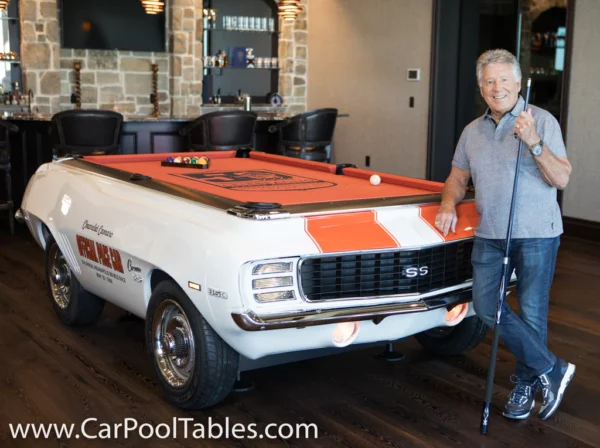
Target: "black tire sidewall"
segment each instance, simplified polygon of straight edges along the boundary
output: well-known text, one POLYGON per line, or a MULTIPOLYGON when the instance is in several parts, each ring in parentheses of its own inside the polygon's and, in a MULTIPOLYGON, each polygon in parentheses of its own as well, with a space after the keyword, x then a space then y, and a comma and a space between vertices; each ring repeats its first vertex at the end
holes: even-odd
POLYGON ((187 296, 175 282, 166 280, 162 282, 154 289, 148 306, 145 327, 146 344, 148 355, 151 360, 158 386, 164 396, 175 405, 184 409, 198 409, 195 405, 198 401, 202 390, 209 381, 210 369, 206 355, 208 348, 204 335, 207 331, 212 332, 220 339, 187 296), (154 345, 153 324, 155 310, 164 299, 174 300, 182 309, 185 313, 193 333, 195 354, 195 365, 191 377, 191 381, 182 388, 174 388, 167 383, 160 371, 154 356, 154 345))
POLYGON ((52 303, 52 306, 60 321, 67 326, 74 326, 89 323, 89 319, 85 319, 82 323, 82 317, 88 310, 84 308, 93 306, 97 310, 99 307, 99 312, 93 312, 93 314, 99 315, 103 306, 103 300, 86 291, 71 270, 70 277, 70 301, 66 308, 61 308, 54 299, 52 289, 52 283, 50 277, 51 269, 50 252, 55 245, 61 253, 63 252, 51 236, 46 243, 45 260, 46 281, 48 294, 52 303), (88 303, 92 301, 101 301, 101 303, 95 304, 88 303))
POLYGON ((489 328, 476 316, 470 316, 452 328, 452 330, 447 336, 439 337, 435 337, 430 335, 425 332, 415 335, 415 337, 422 346, 431 352, 438 355, 457 355, 476 347, 484 338, 489 328))

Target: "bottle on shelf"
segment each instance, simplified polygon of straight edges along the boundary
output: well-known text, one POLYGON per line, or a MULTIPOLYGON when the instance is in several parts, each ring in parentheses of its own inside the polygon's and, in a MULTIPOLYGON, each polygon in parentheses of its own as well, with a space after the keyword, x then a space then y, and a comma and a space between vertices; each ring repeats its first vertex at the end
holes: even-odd
POLYGON ((228 58, 227 54, 225 50, 224 49, 222 53, 223 63, 222 67, 228 67, 228 58))
POLYGON ((20 105, 21 99, 21 94, 20 89, 19 82, 14 82, 13 85, 13 98, 12 103, 16 105, 20 105))
POLYGON ((249 68, 255 68, 254 62, 255 58, 255 56, 253 53, 253 48, 247 48, 246 51, 246 67, 249 68))

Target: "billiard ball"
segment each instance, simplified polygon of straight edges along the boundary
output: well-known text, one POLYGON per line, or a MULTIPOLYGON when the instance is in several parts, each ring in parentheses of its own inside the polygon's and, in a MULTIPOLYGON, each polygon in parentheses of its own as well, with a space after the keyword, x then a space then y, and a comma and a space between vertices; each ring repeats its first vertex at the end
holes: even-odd
POLYGON ((183 163, 188 164, 192 163, 191 162, 191 158, 186 156, 187 157, 183 157, 183 163))
POLYGON ((381 180, 380 176, 375 174, 370 177, 370 183, 375 186, 380 184, 381 180))
POLYGON ((175 160, 174 159, 173 157, 167 157, 166 160, 166 162, 171 163, 175 160))
POLYGON ((176 163, 182 163, 182 159, 181 157, 177 157, 175 158, 174 158, 173 162, 176 163))

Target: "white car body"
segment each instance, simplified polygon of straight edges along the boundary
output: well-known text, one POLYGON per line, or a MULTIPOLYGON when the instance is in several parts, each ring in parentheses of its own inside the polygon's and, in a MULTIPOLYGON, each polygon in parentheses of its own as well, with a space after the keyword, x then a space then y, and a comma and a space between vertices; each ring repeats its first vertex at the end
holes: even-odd
MULTIPOLYGON (((232 348, 248 360, 257 360, 267 356, 338 347, 332 336, 340 321, 359 321, 358 332, 353 336, 352 345, 396 340, 437 327, 456 325, 464 318, 473 315, 471 306, 454 321, 447 322, 446 315, 451 304, 470 301, 471 278, 457 285, 427 293, 316 301, 306 301, 300 288, 299 263, 308 258, 324 255, 319 245, 306 230, 308 218, 369 211, 400 247, 395 250, 419 249, 451 244, 420 216, 420 208, 414 204, 291 215, 281 219, 245 219, 220 209, 87 170, 63 160, 42 165, 30 181, 22 205, 22 214, 39 245, 45 247, 45 232, 50 232, 67 259, 72 271, 85 289, 135 315, 144 318, 152 290, 152 276, 167 274, 180 286, 210 325, 232 348), (291 275, 294 284, 286 289, 294 291, 295 299, 261 304, 255 300, 252 279, 291 275), (292 273, 254 276, 252 267, 267 262, 292 262, 292 273), (437 306, 427 305, 426 298, 439 298, 437 306)), ((407 275, 418 273, 419 266, 415 266, 407 275)), ((468 200, 465 206, 474 207, 468 200)))

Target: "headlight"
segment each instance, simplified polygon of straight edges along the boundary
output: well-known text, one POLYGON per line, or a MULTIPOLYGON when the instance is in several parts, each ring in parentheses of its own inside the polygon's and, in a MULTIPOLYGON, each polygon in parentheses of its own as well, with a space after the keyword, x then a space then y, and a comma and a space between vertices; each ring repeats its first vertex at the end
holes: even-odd
POLYGON ((289 262, 280 262, 276 263, 258 264, 252 269, 252 274, 255 275, 271 274, 292 272, 293 263, 289 262))
POLYGON ((284 259, 280 259, 259 261, 250 263, 249 269, 246 272, 251 275, 246 276, 246 285, 251 286, 253 299, 259 303, 269 303, 283 301, 296 300, 297 294, 297 281, 295 273, 298 262, 298 258, 288 258, 284 259))
POLYGON ((257 302, 264 303, 279 301, 290 300, 295 300, 295 296, 294 291, 289 290, 287 291, 274 292, 262 293, 254 294, 254 297, 257 302))
POLYGON ((252 280, 252 285, 253 289, 261 289, 281 287, 289 286, 293 286, 293 279, 290 275, 285 277, 270 277, 252 280))

